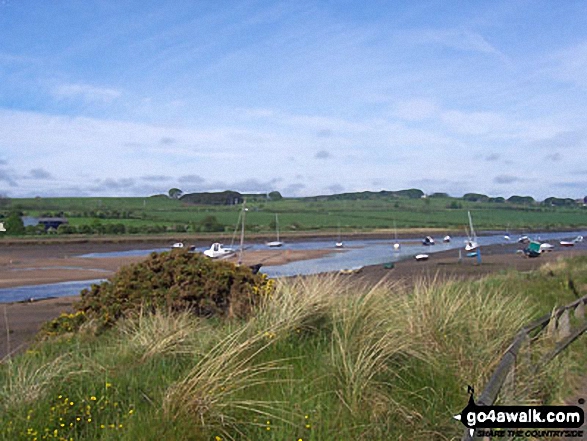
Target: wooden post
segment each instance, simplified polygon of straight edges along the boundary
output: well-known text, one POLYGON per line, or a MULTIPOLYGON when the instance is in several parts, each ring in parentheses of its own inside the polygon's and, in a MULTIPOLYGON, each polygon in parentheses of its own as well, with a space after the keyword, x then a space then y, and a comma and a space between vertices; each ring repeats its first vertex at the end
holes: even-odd
POLYGON ((585 318, 585 304, 582 302, 580 302, 576 307, 574 310, 574 314, 575 318, 581 321, 585 318))
POLYGON ((569 310, 565 309, 558 319, 557 333, 556 337, 557 341, 563 340, 571 334, 570 323, 569 310))

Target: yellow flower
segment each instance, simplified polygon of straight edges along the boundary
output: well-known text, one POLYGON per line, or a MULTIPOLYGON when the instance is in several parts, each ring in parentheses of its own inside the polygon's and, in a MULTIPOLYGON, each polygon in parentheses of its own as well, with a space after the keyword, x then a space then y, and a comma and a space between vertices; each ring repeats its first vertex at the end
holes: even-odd
POLYGON ((106 381, 105 386, 106 388, 110 388, 112 385, 111 383, 107 382, 106 381))
POLYGON ((95 396, 91 396, 90 399, 92 401, 96 401, 96 397, 95 396))
POLYGON ((215 435, 215 441, 222 441, 222 438, 221 437, 217 435, 216 437, 215 435))

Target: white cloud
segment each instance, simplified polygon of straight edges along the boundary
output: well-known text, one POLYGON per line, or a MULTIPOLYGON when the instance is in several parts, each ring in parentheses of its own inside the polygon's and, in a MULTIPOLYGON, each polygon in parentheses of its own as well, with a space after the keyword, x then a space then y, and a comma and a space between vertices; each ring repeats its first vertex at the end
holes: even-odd
POLYGON ((587 89, 587 59, 587 40, 576 45, 560 51, 553 55, 549 61, 546 71, 550 73, 556 78, 563 81, 571 83, 580 87, 583 89, 587 89))
POLYGON ((502 57, 504 55, 492 45, 480 34, 468 29, 421 29, 419 30, 413 30, 399 33, 400 37, 403 37, 409 41, 416 44, 437 44, 457 50, 472 52, 477 52, 497 55, 502 57))
POLYGON ((448 125, 454 132, 463 134, 480 135, 490 133, 495 133, 504 132, 508 127, 507 121, 502 115, 492 112, 465 112, 454 110, 444 111, 441 116, 442 121, 448 125))
POLYGON ((51 90, 51 94, 58 99, 82 99, 89 102, 111 102, 121 96, 121 91, 110 88, 98 87, 86 84, 62 84, 54 86, 51 90))
POLYGON ((410 121, 416 121, 428 119, 434 115, 437 111, 437 106, 433 101, 425 99, 410 99, 412 100, 401 101, 396 104, 395 115, 398 118, 410 121))

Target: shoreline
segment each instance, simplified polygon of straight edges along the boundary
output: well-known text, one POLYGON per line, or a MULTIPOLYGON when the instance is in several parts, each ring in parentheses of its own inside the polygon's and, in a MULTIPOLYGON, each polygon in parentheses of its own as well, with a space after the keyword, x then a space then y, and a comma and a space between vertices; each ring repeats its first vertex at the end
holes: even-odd
MULTIPOLYGON (((225 232, 217 233, 178 233, 143 235, 53 235, 10 237, 12 236, 0 236, 0 245, 11 247, 15 246, 62 245, 73 244, 82 245, 86 244, 115 246, 120 245, 125 246, 132 245, 138 248, 157 243, 167 247, 176 242, 190 242, 190 245, 203 246, 208 245, 213 242, 228 242, 234 234, 225 232)), ((401 239, 417 238, 429 235, 441 237, 447 234, 460 236, 465 234, 464 228, 452 227, 414 227, 414 228, 397 229, 397 237, 401 239)), ((281 238, 285 241, 336 239, 339 234, 337 229, 332 230, 306 231, 294 231, 280 232, 281 238)), ((371 230, 363 230, 355 229, 341 232, 343 240, 362 239, 393 239, 395 231, 393 228, 378 228, 371 230)), ((509 232, 510 237, 537 233, 568 232, 586 231, 586 226, 547 228, 533 228, 515 229, 509 232)), ((253 243, 261 243, 274 240, 274 232, 251 233, 246 233, 247 241, 253 243)), ((506 233, 505 229, 490 229, 476 232, 479 237, 483 236, 506 233)))
MULTIPOLYGON (((533 259, 520 256, 516 251, 521 245, 512 243, 482 247, 482 265, 477 265, 475 258, 464 258, 458 263, 458 249, 441 251, 432 254, 429 260, 422 262, 409 258, 394 263, 392 268, 386 268, 385 264, 364 266, 359 271, 339 277, 347 277, 351 280, 374 284, 382 282, 395 282, 405 286, 412 286, 420 280, 435 280, 440 281, 457 280, 475 280, 489 275, 511 270, 520 271, 529 271, 537 268, 546 263, 553 262, 561 258, 587 254, 587 243, 568 249, 558 249, 533 259)), ((33 340, 43 323, 57 317, 62 313, 69 313, 73 311, 74 303, 79 299, 79 295, 41 299, 31 302, 18 302, 4 303, 0 305, 0 327, 5 330, 4 337, 0 339, 0 360, 4 359, 8 353, 15 353, 25 349, 33 340)), ((23 261, 26 255, 35 257, 38 253, 30 253, 21 254, 23 261)), ((63 255, 53 255, 52 259, 64 259, 63 255)), ((52 254, 55 250, 46 250, 38 252, 52 254)), ((314 251, 330 253, 335 250, 313 250, 314 251)), ((276 253, 284 253, 291 250, 281 250, 276 253)), ((96 278, 96 273, 92 273, 92 278, 96 278)), ((288 258, 294 258, 291 252, 288 258)), ((143 260, 143 256, 134 260, 143 260)), ((267 250, 270 254, 274 250, 267 250)), ((302 259, 301 255, 295 257, 302 259)), ((258 261, 256 256, 253 260, 258 261)))

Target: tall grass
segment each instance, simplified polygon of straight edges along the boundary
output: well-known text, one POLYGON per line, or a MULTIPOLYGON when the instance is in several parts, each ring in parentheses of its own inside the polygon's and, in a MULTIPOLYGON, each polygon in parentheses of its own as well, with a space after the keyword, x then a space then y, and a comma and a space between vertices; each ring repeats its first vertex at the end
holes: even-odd
POLYGON ((137 354, 141 361, 157 356, 168 354, 189 354, 202 344, 197 340, 200 336, 207 335, 201 319, 195 317, 187 311, 176 313, 164 313, 159 310, 152 314, 148 314, 141 310, 134 316, 122 321, 118 327, 125 348, 137 354))
MULTIPOLYGON (((0 396, 5 413, 0 412, 0 426, 11 428, 0 432, 4 439, 35 439, 30 433, 61 429, 59 417, 71 424, 68 434, 75 439, 214 440, 337 440, 342 439, 397 440, 438 440, 459 439, 462 427, 450 417, 465 406, 467 384, 481 390, 499 359, 519 329, 534 318, 551 310, 555 302, 566 303, 576 295, 568 287, 569 276, 579 288, 587 282, 587 261, 576 260, 528 274, 508 274, 475 281, 441 283, 434 279, 422 281, 409 290, 385 282, 373 287, 336 276, 312 277, 279 281, 273 295, 265 299, 248 321, 195 319, 187 314, 139 314, 119 323, 118 328, 92 339, 84 334, 74 335, 69 346, 64 340, 43 342, 35 348, 36 354, 23 354, 0 367, 0 396), (54 401, 60 396, 69 397, 67 405, 54 401), (78 421, 87 405, 92 411, 78 421)), ((558 403, 565 396, 587 355, 584 344, 576 343, 567 352, 535 373, 535 365, 556 343, 547 335, 524 348, 516 364, 516 371, 504 389, 501 400, 508 403, 558 403)))
POLYGON ((243 437, 241 426, 251 423, 244 415, 253 413, 266 418, 279 418, 279 403, 269 400, 247 398, 247 392, 256 387, 268 386, 272 380, 267 375, 278 369, 283 369, 277 361, 254 363, 255 358, 271 343, 264 341, 262 334, 247 338, 248 326, 246 325, 227 336, 202 357, 183 379, 170 386, 165 395, 162 406, 164 414, 173 421, 180 420, 193 422, 193 436, 198 439, 211 432, 219 434, 230 439, 243 437))
POLYGON ((5 411, 20 406, 25 406, 37 400, 43 399, 47 394, 50 387, 71 374, 73 369, 72 358, 66 354, 46 362, 39 362, 39 360, 32 357, 23 357, 20 363, 16 363, 9 359, 5 364, 2 375, 4 381, 0 387, 0 408, 4 408, 5 411))

